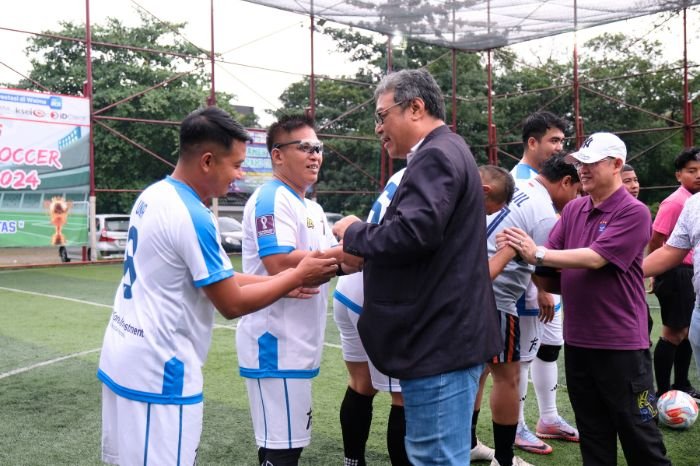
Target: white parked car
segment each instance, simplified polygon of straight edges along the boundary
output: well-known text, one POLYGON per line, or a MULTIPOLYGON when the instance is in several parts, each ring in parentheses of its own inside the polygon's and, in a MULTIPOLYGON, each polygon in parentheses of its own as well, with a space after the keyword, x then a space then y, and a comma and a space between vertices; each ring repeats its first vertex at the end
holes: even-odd
POLYGON ((220 234, 220 241, 224 249, 227 253, 236 252, 240 252, 242 248, 242 242, 243 232, 241 223, 235 219, 230 217, 218 217, 218 221, 220 234))
MULTIPOLYGON (((95 222, 97 259, 119 258, 124 256, 126 247, 129 224, 129 215, 121 214, 100 214, 96 216, 95 222)), ((79 246, 61 246, 59 249, 59 255, 62 262, 69 262, 72 260, 83 260, 83 247, 79 246)), ((85 250, 88 261, 90 257, 90 249, 88 245, 85 250)))

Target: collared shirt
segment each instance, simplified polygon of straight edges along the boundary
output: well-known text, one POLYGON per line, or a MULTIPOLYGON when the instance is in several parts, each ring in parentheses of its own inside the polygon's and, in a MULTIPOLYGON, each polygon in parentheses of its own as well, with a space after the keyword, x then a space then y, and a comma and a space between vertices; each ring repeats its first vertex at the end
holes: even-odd
MULTIPOLYGON (((669 238, 675 226, 686 202, 693 194, 681 185, 679 188, 661 202, 653 224, 653 230, 669 238)), ((691 250, 683 260, 683 264, 689 265, 693 265, 693 251, 691 250)))
POLYGON ((418 149, 423 142, 425 138, 421 138, 410 150, 406 157, 407 161, 407 165, 411 160, 418 149))
POLYGON ((568 203, 562 211, 560 220, 552 230, 546 247, 561 250, 565 249, 590 248, 610 262, 599 269, 577 268, 563 269, 561 273, 562 300, 566 314, 564 320, 564 340, 570 345, 587 348, 632 350, 649 348, 648 321, 642 270, 643 251, 651 236, 651 217, 647 207, 628 193, 623 185, 617 191, 595 208, 589 195, 568 203))

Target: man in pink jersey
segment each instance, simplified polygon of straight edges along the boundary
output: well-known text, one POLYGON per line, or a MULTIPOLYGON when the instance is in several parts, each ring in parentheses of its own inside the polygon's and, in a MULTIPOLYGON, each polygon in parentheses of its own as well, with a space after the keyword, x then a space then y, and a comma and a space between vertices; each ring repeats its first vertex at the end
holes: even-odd
MULTIPOLYGON (((661 395, 672 388, 684 391, 700 402, 700 394, 690 384, 688 375, 692 354, 691 346, 688 340, 688 332, 695 301, 695 295, 692 284, 693 270, 693 251, 691 250, 681 264, 655 277, 653 291, 659 300, 662 322, 662 332, 654 351, 654 369, 657 386, 657 395, 661 395), (672 368, 674 372, 674 384, 670 385, 672 368)), ((673 230, 687 199, 700 190, 700 148, 691 148, 683 151, 674 160, 676 178, 680 184, 679 188, 670 195, 661 203, 653 224, 652 236, 648 246, 649 254, 664 245, 673 230)))

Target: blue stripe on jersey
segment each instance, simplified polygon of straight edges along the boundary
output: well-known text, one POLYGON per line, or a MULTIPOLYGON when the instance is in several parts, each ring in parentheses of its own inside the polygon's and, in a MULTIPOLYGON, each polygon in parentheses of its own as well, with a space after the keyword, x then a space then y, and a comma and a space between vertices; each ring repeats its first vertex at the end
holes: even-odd
POLYGON ((279 356, 278 351, 278 340, 275 336, 268 332, 266 332, 258 338, 258 351, 259 353, 258 357, 260 370, 275 371, 278 369, 279 356))
MULTIPOLYGON (((516 301, 516 309, 518 316, 539 316, 539 308, 529 308, 529 309, 525 307, 525 293, 516 301)), ((555 313, 560 311, 561 307, 561 303, 555 304, 554 311, 555 313)))
POLYGON ((239 372, 242 377, 251 378, 298 378, 305 379, 315 377, 319 372, 319 368, 308 370, 279 370, 278 338, 268 332, 266 332, 258 338, 258 369, 239 367, 239 372))
MULTIPOLYGON (((304 200, 288 186, 279 180, 275 179, 263 185, 257 195, 254 213, 255 219, 265 215, 270 215, 274 216, 275 199, 276 193, 279 188, 285 188, 292 193, 304 204, 304 200)), ((270 255, 279 254, 288 254, 296 248, 289 246, 281 246, 278 244, 276 232, 269 235, 257 236, 259 255, 262 258, 270 255)))
POLYGON ((307 370, 280 370, 268 371, 252 368, 239 367, 239 375, 246 378, 258 379, 263 378, 284 378, 307 379, 316 377, 319 373, 320 369, 318 368, 307 370))
POLYGON ((487 238, 493 233, 498 226, 510 213, 510 209, 506 205, 497 213, 495 217, 487 227, 486 234, 487 238))
POLYGON ((292 436, 291 421, 291 417, 289 397, 288 391, 287 380, 283 379, 284 390, 285 396, 286 412, 287 416, 288 434, 288 440, 289 444, 288 448, 291 449, 292 447, 292 436))
POLYGON ((532 178, 539 173, 537 170, 530 166, 521 162, 516 165, 515 170, 515 180, 528 180, 532 178))
POLYGON ((97 375, 98 379, 117 395, 128 399, 147 403, 162 404, 195 404, 203 402, 203 394, 201 393, 184 397, 145 392, 131 389, 122 386, 113 381, 107 374, 98 368, 97 375))
POLYGON ((170 396, 181 396, 182 394, 184 383, 184 365, 181 361, 174 357, 165 363, 164 370, 162 394, 170 396))
POLYGON ((212 212, 206 208, 199 197, 193 189, 185 184, 169 176, 166 179, 175 189, 178 195, 186 207, 190 215, 192 223, 194 227, 201 253, 210 276, 194 282, 194 287, 202 287, 229 277, 233 275, 232 269, 225 270, 225 265, 220 253, 219 235, 214 224, 214 218, 212 212))
POLYGON ((346 306, 350 310, 355 313, 359 315, 361 314, 363 309, 362 306, 352 301, 351 299, 344 295, 336 289, 334 292, 334 298, 346 306))
POLYGON ((392 182, 387 184, 384 190, 377 200, 374 203, 371 209, 371 215, 369 219, 369 223, 377 224, 381 221, 382 205, 380 199, 385 196, 390 201, 392 200, 395 193, 398 187, 398 185, 392 182))

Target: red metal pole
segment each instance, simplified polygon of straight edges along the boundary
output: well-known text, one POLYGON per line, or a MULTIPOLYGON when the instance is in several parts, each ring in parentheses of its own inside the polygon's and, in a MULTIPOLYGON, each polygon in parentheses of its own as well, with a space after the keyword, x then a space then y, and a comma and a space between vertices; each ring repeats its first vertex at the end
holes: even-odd
POLYGON ((457 73, 456 69, 457 59, 457 52, 455 48, 452 48, 452 125, 452 129, 456 134, 457 130, 457 73))
POLYGON ((315 82, 314 55, 314 25, 313 0, 311 3, 311 13, 310 18, 311 22, 310 29, 310 50, 311 58, 310 87, 310 94, 309 101, 310 99, 309 116, 313 119, 315 119, 315 101, 316 97, 315 82))
POLYGON ((93 117, 93 93, 92 95, 93 85, 91 54, 92 41, 91 38, 90 13, 90 0, 86 0, 86 24, 85 28, 86 40, 86 84, 83 91, 84 95, 89 99, 90 124, 89 129, 90 133, 89 150, 90 178, 90 196, 95 196, 94 158, 93 117))
POLYGON ((580 147, 584 139, 584 134, 583 121, 580 112, 580 87, 578 69, 577 37, 577 4, 576 0, 574 2, 574 38, 573 61, 573 94, 575 135, 576 149, 580 147))
POLYGON ((493 94, 492 89, 493 85, 492 80, 492 52, 489 48, 487 52, 487 117, 488 139, 488 145, 487 154, 489 163, 494 165, 498 164, 497 152, 496 127, 493 121, 493 94))
MULTIPOLYGON (((387 153, 383 145, 381 146, 380 165, 380 178, 379 180, 381 189, 385 187, 388 176, 387 175, 389 165, 389 158, 387 153)), ((393 66, 393 60, 392 37, 391 35, 387 35, 387 62, 386 64, 387 74, 391 73, 393 66)))
POLYGON ((684 110, 684 143, 686 148, 692 147, 694 144, 694 133, 692 125, 692 102, 689 98, 688 64, 687 55, 687 8, 683 8, 683 38, 684 42, 683 57, 684 89, 683 88, 684 110))
POLYGON ((207 106, 215 106, 217 102, 216 103, 215 84, 215 54, 214 23, 214 0, 210 0, 210 36, 211 48, 210 52, 211 70, 211 84, 210 95, 207 101, 207 106))

